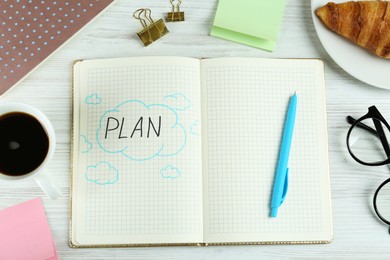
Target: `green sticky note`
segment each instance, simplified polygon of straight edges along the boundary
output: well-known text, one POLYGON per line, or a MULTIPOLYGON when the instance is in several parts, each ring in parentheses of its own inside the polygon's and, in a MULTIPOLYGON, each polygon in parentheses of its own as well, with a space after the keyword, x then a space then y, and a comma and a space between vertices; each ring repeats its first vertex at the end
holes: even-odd
POLYGON ((279 29, 284 10, 285 0, 220 0, 218 6, 210 35, 255 47, 271 51, 274 49, 279 32, 279 29))

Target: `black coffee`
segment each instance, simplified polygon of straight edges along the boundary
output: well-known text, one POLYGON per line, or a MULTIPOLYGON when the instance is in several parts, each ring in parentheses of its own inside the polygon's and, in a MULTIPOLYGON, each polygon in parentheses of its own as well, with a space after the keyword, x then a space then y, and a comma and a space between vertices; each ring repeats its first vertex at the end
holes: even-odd
POLYGON ((20 112, 13 112, 0 116, 0 174, 3 174, 13 176, 20 176, 31 172, 37 168, 44 160, 48 152, 49 144, 49 139, 44 129, 38 120, 32 116, 28 114, 20 112))

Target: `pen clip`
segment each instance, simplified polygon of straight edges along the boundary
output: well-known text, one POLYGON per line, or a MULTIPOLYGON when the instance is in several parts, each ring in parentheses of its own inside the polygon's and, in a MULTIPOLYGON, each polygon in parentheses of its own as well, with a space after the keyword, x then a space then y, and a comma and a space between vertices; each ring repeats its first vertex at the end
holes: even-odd
POLYGON ((284 183, 283 192, 280 204, 282 204, 284 201, 285 200, 288 189, 288 176, 289 168, 286 169, 285 179, 284 183))

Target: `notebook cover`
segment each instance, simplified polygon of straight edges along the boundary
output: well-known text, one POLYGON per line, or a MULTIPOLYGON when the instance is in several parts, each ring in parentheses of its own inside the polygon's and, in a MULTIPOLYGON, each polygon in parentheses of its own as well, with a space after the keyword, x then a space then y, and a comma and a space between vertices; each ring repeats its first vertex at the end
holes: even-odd
POLYGON ((2 95, 20 81, 74 35, 83 27, 90 22, 103 10, 116 0, 86 0, 82 1, 60 0, 20 0, 14 1, 0 0, 0 95, 2 95))

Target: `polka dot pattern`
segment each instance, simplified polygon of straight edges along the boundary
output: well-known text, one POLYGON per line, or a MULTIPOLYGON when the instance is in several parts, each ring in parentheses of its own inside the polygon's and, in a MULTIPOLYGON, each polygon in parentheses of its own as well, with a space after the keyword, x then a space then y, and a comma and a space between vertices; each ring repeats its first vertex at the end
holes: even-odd
POLYGON ((0 95, 5 92, 23 78, 85 25, 95 17, 95 16, 115 0, 0 0, 0 95))

